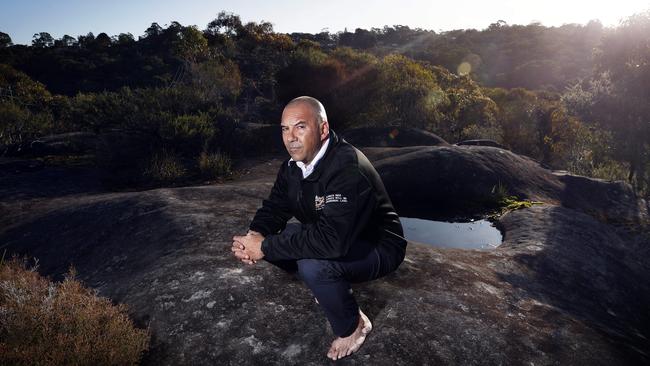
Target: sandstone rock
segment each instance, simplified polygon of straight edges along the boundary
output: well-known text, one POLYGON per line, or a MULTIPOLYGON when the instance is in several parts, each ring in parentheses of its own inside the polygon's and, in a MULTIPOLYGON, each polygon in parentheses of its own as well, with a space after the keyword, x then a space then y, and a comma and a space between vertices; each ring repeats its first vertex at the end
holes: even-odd
MULTIPOLYGON (((341 363, 383 365, 532 365, 637 365, 650 363, 650 270, 645 229, 630 231, 622 223, 632 223, 637 229, 647 225, 647 203, 631 195, 627 185, 552 174, 528 159, 498 148, 441 146, 397 149, 366 149, 380 171, 398 208, 422 203, 419 213, 424 215, 441 202, 463 202, 484 197, 492 184, 502 180, 514 194, 545 201, 543 205, 510 212, 496 220, 504 235, 504 245, 492 251, 441 249, 410 243, 405 261, 398 271, 378 281, 354 286, 359 302, 374 324, 374 329, 360 351, 341 363)), ((0 181, 3 215, 13 219, 0 219, 0 242, 3 249, 39 257, 43 273, 58 277, 73 263, 84 282, 115 301, 128 304, 138 324, 152 327, 153 344, 143 363, 148 365, 279 364, 321 365, 333 336, 310 292, 295 278, 263 262, 247 267, 234 260, 229 249, 232 235, 244 232, 257 207, 270 190, 275 170, 263 161, 238 180, 226 184, 122 193, 92 192, 60 196, 35 196, 26 210, 24 202, 39 192, 26 192, 23 200, 5 201, 8 178, 0 181)), ((10 173, 30 179, 24 172, 10 173)))
POLYGON ((549 171, 532 159, 500 148, 480 146, 439 146, 435 147, 413 147, 396 149, 384 148, 368 148, 364 150, 377 168, 399 212, 408 216, 418 214, 431 217, 469 216, 477 212, 483 212, 495 201, 495 192, 501 186, 507 193, 518 198, 544 202, 549 204, 560 205, 588 213, 604 221, 621 221, 641 224, 648 222, 647 202, 638 198, 629 184, 622 182, 611 182, 549 171))
POLYGON ((506 147, 493 140, 487 139, 474 139, 470 140, 465 140, 454 144, 454 145, 461 146, 465 145, 484 146, 488 146, 502 148, 502 149, 506 149, 506 147))

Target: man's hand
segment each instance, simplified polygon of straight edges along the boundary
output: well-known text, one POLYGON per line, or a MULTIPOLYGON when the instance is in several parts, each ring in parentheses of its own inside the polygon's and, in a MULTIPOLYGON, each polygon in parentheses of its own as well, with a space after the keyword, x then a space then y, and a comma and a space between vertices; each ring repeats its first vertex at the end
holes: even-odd
POLYGON ((260 233, 250 230, 245 236, 234 236, 231 250, 232 250, 235 256, 243 262, 247 264, 254 264, 265 256, 261 250, 261 245, 264 238, 260 233))

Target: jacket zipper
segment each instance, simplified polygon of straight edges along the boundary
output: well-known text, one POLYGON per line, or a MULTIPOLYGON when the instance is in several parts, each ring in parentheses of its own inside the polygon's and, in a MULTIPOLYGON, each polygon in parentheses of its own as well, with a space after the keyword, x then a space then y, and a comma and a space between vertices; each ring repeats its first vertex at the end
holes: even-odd
POLYGON ((303 195, 302 182, 299 183, 300 187, 298 192, 297 201, 297 206, 300 213, 303 218, 306 218, 305 212, 303 207, 303 203, 302 201, 303 195))

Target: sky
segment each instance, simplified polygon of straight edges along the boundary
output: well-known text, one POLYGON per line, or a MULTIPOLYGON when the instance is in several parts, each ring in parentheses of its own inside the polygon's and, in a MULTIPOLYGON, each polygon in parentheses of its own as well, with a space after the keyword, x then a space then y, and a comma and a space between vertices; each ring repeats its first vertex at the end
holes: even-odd
POLYGON ((121 33, 132 33, 137 40, 154 21, 164 27, 172 21, 177 21, 183 25, 195 25, 202 29, 222 11, 231 12, 240 16, 243 22, 254 22, 267 21, 273 24, 275 32, 287 33, 296 32, 317 33, 324 30, 334 33, 345 30, 400 25, 431 30, 438 32, 456 29, 474 29, 481 30, 500 20, 510 24, 527 24, 539 22, 546 26, 559 26, 572 23, 585 24, 591 20, 600 20, 605 27, 617 26, 622 18, 650 9, 650 0, 619 0, 615 1, 585 0, 540 0, 536 1, 516 0, 449 0, 445 1, 423 0, 376 1, 354 0, 304 1, 288 0, 188 0, 182 1, 160 0, 113 0, 109 1, 81 0, 0 0, 0 31, 9 34, 15 44, 30 44, 34 33, 49 32, 55 39, 67 34, 74 37, 92 32, 96 35, 103 32, 111 36, 121 33))

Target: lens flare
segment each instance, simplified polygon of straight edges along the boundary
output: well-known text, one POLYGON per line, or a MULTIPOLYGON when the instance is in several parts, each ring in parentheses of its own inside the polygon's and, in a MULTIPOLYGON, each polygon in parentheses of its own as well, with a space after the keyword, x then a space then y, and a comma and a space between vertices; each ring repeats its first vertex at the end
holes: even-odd
POLYGON ((470 63, 468 62, 463 62, 458 66, 457 70, 457 74, 462 76, 464 75, 468 75, 471 71, 472 67, 470 63))

